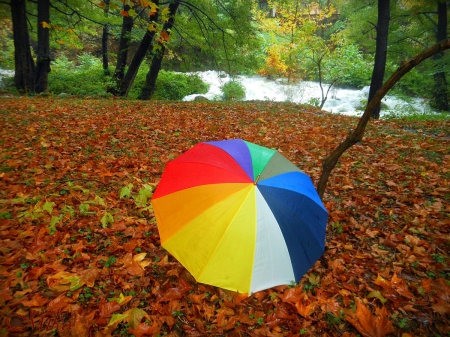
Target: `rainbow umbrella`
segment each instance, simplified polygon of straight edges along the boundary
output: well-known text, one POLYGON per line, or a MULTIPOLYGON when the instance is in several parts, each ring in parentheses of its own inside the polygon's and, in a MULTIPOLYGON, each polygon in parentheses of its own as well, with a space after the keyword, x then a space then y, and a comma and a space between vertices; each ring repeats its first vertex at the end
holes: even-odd
POLYGON ((238 139, 200 143, 167 164, 152 200, 162 246, 187 268, 198 282, 248 294, 275 286, 298 281, 324 252, 327 213, 309 177, 277 151, 238 139))

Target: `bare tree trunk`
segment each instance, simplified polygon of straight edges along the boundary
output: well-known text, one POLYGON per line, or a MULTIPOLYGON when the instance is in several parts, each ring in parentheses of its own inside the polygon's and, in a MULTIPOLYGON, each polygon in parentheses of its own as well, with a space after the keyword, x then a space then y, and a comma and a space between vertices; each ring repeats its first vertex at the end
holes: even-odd
MULTIPOLYGON (((387 55, 388 35, 390 16, 390 0, 378 0, 378 20, 376 28, 377 32, 376 43, 376 48, 374 65, 368 99, 368 105, 376 93, 382 86, 385 72, 387 55)), ((380 115, 380 104, 378 104, 373 111, 372 117, 378 119, 380 115)))
MULTIPOLYGON (((436 67, 440 68, 434 75, 434 84, 433 97, 431 101, 431 106, 439 111, 448 111, 450 110, 448 98, 448 85, 445 73, 442 69, 443 66, 441 61, 443 57, 443 53, 438 53, 434 55, 434 60, 436 64, 436 67)), ((437 43, 447 38, 447 5, 445 1, 438 1, 438 16, 437 29, 436 33, 437 43)))
POLYGON ((417 55, 411 60, 401 65, 384 84, 377 92, 366 108, 355 130, 349 134, 345 140, 324 160, 322 164, 323 168, 322 173, 317 186, 317 190, 320 197, 322 200, 328 180, 332 170, 335 166, 343 153, 355 144, 362 140, 366 126, 376 108, 387 93, 403 76, 416 66, 426 59, 445 50, 450 48, 450 39, 446 39, 417 55))
MULTIPOLYGON (((165 51, 165 44, 161 42, 157 42, 160 48, 153 57, 151 66, 149 71, 146 77, 146 82, 142 90, 141 94, 140 99, 147 100, 151 98, 155 90, 156 83, 159 72, 160 71, 165 51)), ((181 2, 182 1, 176 1, 169 5, 169 18, 163 27, 161 35, 161 39, 169 39, 170 35, 171 27, 172 29, 175 19, 175 15, 181 2)))
POLYGON ((27 92, 35 92, 35 65, 31 54, 27 22, 25 0, 13 0, 11 3, 11 11, 13 27, 13 31, 15 54, 15 70, 14 83, 17 89, 27 92))
MULTIPOLYGON (((146 31, 144 36, 131 62, 126 74, 120 84, 118 92, 119 96, 127 96, 129 91, 136 76, 140 66, 146 55, 148 50, 151 48, 156 30, 155 29, 151 29, 152 23, 156 22, 158 17, 158 11, 150 17, 150 22, 149 27, 146 31)), ((154 1, 158 6, 158 1, 154 1)))
POLYGON ((37 51, 36 74, 36 82, 35 91, 38 93, 47 91, 48 81, 48 75, 51 70, 50 65, 51 60, 50 51, 49 27, 50 17, 50 0, 38 0, 38 40, 37 51))

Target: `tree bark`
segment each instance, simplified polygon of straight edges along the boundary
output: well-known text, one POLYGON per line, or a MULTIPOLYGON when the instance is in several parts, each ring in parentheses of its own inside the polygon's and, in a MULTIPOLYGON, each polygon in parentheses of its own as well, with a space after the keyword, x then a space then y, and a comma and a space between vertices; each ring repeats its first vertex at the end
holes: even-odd
POLYGON ((50 48, 50 34, 48 26, 50 22, 50 0, 38 0, 38 38, 37 51, 36 74, 36 82, 35 91, 38 93, 47 91, 48 81, 48 75, 51 70, 50 65, 51 61, 50 48))
MULTIPOLYGON (((141 64, 152 44, 155 33, 155 29, 152 28, 152 23, 157 22, 158 12, 157 12, 151 16, 149 26, 136 52, 124 77, 119 86, 119 96, 127 96, 141 64)), ((155 4, 158 5, 158 1, 154 1, 155 4)))
POLYGON ((322 200, 328 180, 332 170, 335 166, 343 153, 355 144, 362 140, 366 126, 376 108, 387 93, 403 76, 416 66, 426 59, 434 55, 450 48, 450 39, 446 39, 422 52, 417 55, 411 60, 401 65, 384 84, 377 92, 367 106, 354 131, 350 133, 347 137, 322 163, 323 170, 317 186, 317 190, 320 197, 322 200))
MULTIPOLYGON (((146 81, 141 93, 140 100, 149 100, 152 96, 155 90, 156 83, 159 72, 160 71, 165 51, 165 43, 160 41, 158 43, 159 49, 153 57, 150 69, 146 76, 146 81)), ((169 4, 169 17, 163 26, 161 35, 161 39, 165 38, 169 39, 171 30, 173 26, 175 19, 175 15, 180 5, 181 1, 176 1, 169 4)))
POLYGON ((11 11, 13 27, 13 33, 15 53, 15 70, 14 83, 17 89, 26 92, 35 92, 35 65, 31 54, 27 22, 25 0, 13 0, 11 3, 11 11))
MULTIPOLYGON (((122 27, 119 44, 119 51, 117 57, 117 61, 115 71, 113 77, 113 82, 117 84, 113 87, 110 87, 106 90, 114 95, 119 95, 118 88, 123 79, 127 62, 128 52, 130 44, 131 39, 130 38, 131 33, 134 23, 133 18, 127 16, 123 16, 122 27)), ((131 9, 130 6, 125 4, 122 9, 126 12, 131 9)))
MULTIPOLYGON (((448 90, 448 85, 445 73, 442 69, 442 64, 443 52, 434 55, 435 66, 439 68, 434 75, 434 84, 433 97, 431 101, 431 106, 435 109, 439 111, 449 111, 448 90)), ((447 6, 446 1, 438 1, 438 11, 437 9, 438 17, 436 35, 437 43, 447 38, 447 6)))
MULTIPOLYGON (((108 47, 109 27, 107 22, 103 27, 102 36, 102 63, 105 76, 110 74, 109 67, 109 63, 108 54, 109 50, 108 47)), ((104 13, 106 17, 108 16, 109 6, 110 0, 104 0, 105 7, 104 9, 104 13)))
MULTIPOLYGON (((388 36, 390 16, 390 0, 378 0, 378 20, 376 28, 377 32, 375 58, 369 93, 368 100, 368 105, 376 93, 382 86, 385 72, 387 54, 388 36)), ((378 104, 373 112, 372 118, 379 118, 380 114, 380 104, 378 104)))

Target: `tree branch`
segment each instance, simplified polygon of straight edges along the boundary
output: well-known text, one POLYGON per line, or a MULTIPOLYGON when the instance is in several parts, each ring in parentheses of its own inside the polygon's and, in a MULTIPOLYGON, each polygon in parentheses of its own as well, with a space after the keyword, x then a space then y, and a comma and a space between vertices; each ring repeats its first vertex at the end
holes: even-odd
POLYGON ((372 100, 368 104, 354 131, 350 133, 347 137, 322 163, 323 170, 317 186, 317 190, 320 197, 322 200, 329 177, 333 168, 334 168, 342 154, 348 149, 357 143, 362 140, 365 130, 367 124, 370 119, 373 112, 382 99, 393 86, 407 73, 416 66, 426 59, 445 50, 450 48, 450 39, 445 39, 422 52, 409 61, 402 64, 391 76, 376 93, 372 100))

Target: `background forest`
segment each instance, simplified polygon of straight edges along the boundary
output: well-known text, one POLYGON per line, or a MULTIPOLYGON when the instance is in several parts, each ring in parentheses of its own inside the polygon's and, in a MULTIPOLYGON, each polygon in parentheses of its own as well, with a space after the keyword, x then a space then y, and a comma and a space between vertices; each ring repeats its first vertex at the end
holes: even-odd
MULTIPOLYGON (((0 2, 1 30, 1 42, 0 69, 13 69, 21 64, 26 74, 30 74, 29 68, 35 68, 37 72, 29 82, 15 78, 15 87, 11 79, 8 86, 24 92, 45 92, 95 96, 126 96, 132 99, 180 99, 189 94, 207 92, 207 86, 196 76, 186 76, 175 72, 189 72, 207 70, 220 70, 232 75, 249 75, 256 74, 293 83, 303 80, 311 80, 343 87, 360 88, 370 84, 374 61, 377 32, 377 1, 340 0, 336 1, 264 0, 181 1, 113 0, 97 1, 66 0, 41 1, 24 1, 26 8, 20 9, 6 1, 0 2), (14 39, 12 11, 24 13, 16 18, 18 28, 21 23, 28 34, 14 39), (14 60, 14 48, 20 48, 19 56, 14 60), (38 77, 46 83, 39 85, 38 77)), ((389 30, 385 78, 404 62, 448 35, 447 2, 438 0, 391 0, 390 5, 389 30)), ((450 72, 449 54, 441 53, 417 66, 395 86, 396 94, 430 99, 433 108, 440 111, 448 110, 448 84, 444 76, 450 72)), ((230 83, 223 88, 225 98, 238 99, 243 95, 238 83, 230 83)))

